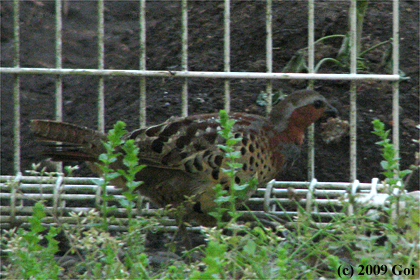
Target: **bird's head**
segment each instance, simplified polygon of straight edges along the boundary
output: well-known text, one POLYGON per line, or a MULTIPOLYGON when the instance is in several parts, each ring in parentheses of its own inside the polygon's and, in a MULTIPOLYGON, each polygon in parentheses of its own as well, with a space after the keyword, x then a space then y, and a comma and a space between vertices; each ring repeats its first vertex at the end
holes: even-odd
POLYGON ((294 128, 302 130, 323 117, 336 117, 338 113, 337 109, 330 105, 326 98, 314 91, 310 90, 302 90, 291 94, 274 106, 269 116, 270 120, 275 126, 278 131, 282 131, 289 127, 293 126, 294 128))

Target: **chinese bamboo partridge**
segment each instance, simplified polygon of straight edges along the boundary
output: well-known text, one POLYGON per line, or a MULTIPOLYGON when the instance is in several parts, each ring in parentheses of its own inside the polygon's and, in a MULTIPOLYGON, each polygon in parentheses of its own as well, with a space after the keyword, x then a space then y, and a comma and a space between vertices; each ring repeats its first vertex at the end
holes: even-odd
MULTIPOLYGON (((215 221, 208 213, 216 207, 214 186, 219 183, 226 188, 229 181, 222 168, 226 168, 224 152, 217 146, 226 142, 218 133, 218 114, 203 114, 179 118, 172 118, 161 124, 135 130, 125 135, 124 139, 134 139, 139 149, 139 164, 148 165, 137 174, 137 180, 145 182, 139 187, 139 192, 160 206, 172 205, 176 206, 184 202, 186 196, 193 196, 194 201, 183 218, 188 221, 193 220, 203 225, 213 225, 215 221)), ((288 161, 294 160, 304 139, 304 129, 328 112, 335 111, 321 94, 308 90, 303 90, 290 95, 274 106, 268 117, 244 113, 231 113, 229 117, 237 120, 232 131, 236 138, 243 138, 234 146, 242 155, 238 162, 242 163, 242 167, 236 175, 235 180, 240 185, 255 176, 258 180, 258 186, 262 187, 278 173, 288 161)), ((106 135, 94 130, 70 124, 44 120, 34 120, 31 124, 32 131, 40 141, 56 141, 62 143, 46 150, 44 154, 55 160, 77 160, 95 162, 100 154, 106 152, 101 141, 106 141, 106 135)), ((113 181, 114 186, 124 188, 125 183, 121 177, 113 181)), ((120 169, 124 168, 120 158, 115 164, 114 168, 120 169)), ((93 171, 98 171, 92 163, 93 171)))

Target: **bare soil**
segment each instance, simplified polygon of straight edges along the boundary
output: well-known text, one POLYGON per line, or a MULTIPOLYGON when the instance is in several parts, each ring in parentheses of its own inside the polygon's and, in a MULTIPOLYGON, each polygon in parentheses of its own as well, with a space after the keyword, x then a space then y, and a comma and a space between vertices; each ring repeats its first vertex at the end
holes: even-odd
MULTIPOLYGON (((419 1, 401 0, 400 7, 401 28, 400 33, 400 69, 411 79, 400 82, 400 122, 401 168, 405 169, 415 162, 415 153, 419 148, 411 139, 419 139, 419 130, 415 128, 419 122, 419 1)), ((392 123, 392 92, 390 82, 365 81, 358 83, 357 150, 357 177, 362 182, 369 182, 374 177, 383 178, 380 163, 382 159, 377 137, 371 133, 373 119, 381 119, 390 130, 392 123)), ((192 71, 223 71, 223 1, 189 1, 188 65, 192 71)), ((265 1, 233 1, 231 11, 231 71, 244 71, 265 72, 265 1)), ((152 1, 147 3, 147 68, 151 70, 181 70, 181 13, 179 1, 152 1)), ((139 12, 138 1, 105 1, 105 69, 139 69, 139 12)), ((65 1, 63 19, 63 68, 97 68, 97 9, 95 1, 65 1)), ((21 1, 20 25, 21 35, 20 66, 25 67, 55 67, 54 52, 54 2, 42 0, 21 1)), ((32 163, 41 162, 40 147, 29 132, 29 122, 33 119, 54 119, 55 96, 55 77, 51 75, 22 75, 20 79, 21 93, 21 171, 30 169, 32 163)), ((280 72, 296 53, 307 45, 307 1, 273 1, 273 72, 280 72)), ((97 77, 81 76, 63 76, 63 120, 69 122, 94 128, 97 127, 97 77)), ((118 119, 126 122, 131 130, 139 126, 139 79, 131 77, 105 77, 106 123, 107 131, 118 119)), ((174 78, 147 78, 147 124, 156 124, 181 113, 181 80, 174 78)), ((316 127, 316 178, 320 181, 349 181, 349 137, 344 137, 338 143, 328 144, 321 141, 319 123, 316 127)), ((1 73, 1 175, 13 175, 13 76, 1 73)), ((390 1, 371 1, 365 19, 362 40, 364 50, 392 37, 392 5, 390 1)), ((215 112, 223 108, 223 80, 201 79, 189 79, 189 114, 215 112)), ((315 35, 317 39, 329 35, 347 33, 348 1, 316 1, 315 35)), ((232 110, 264 114, 266 109, 256 104, 257 98, 266 88, 265 80, 231 80, 232 110)), ((349 120, 349 81, 315 81, 315 88, 329 99, 339 111, 342 119, 349 120)), ((1 29, 1 67, 13 67, 13 48, 12 1, 0 1, 1 29)), ((169 243, 172 237, 163 231, 148 236, 147 248, 150 262, 158 267, 169 259, 179 258, 173 255, 161 257, 167 250, 164 245, 169 243)), ((287 181, 307 181, 307 157, 303 154, 292 167, 282 172, 277 179, 287 181)), ((387 47, 382 47, 366 54, 364 62, 367 66, 363 73, 388 73, 380 62, 387 47)), ((331 39, 316 48, 316 61, 326 57, 336 57, 341 45, 341 39, 331 39)), ((307 82, 292 80, 278 80, 273 82, 274 93, 280 90, 287 94, 307 86, 307 82)), ((348 73, 348 69, 326 63, 320 70, 324 73, 348 73)), ((419 175, 417 170, 406 186, 410 190, 419 190, 419 175)), ((68 251, 68 243, 61 233, 60 252, 68 251)), ((93 176, 83 163, 77 175, 93 176)), ((193 242, 196 246, 203 242, 203 235, 192 234, 193 242)))
MULTIPOLYGON (((415 128, 419 121, 419 6, 417 1, 402 0, 400 4, 401 29, 400 34, 400 69, 411 79, 400 82, 400 119, 401 167, 405 169, 415 162, 414 153, 419 149, 411 139, 419 139, 419 130, 415 128)), ((374 143, 379 140, 372 132, 372 119, 380 118, 390 129, 392 122, 392 95, 390 82, 367 81, 358 83, 357 152, 358 180, 369 183, 372 177, 382 177, 380 148, 374 143)), ((265 71, 265 3, 261 1, 233 1, 231 12, 231 71, 265 71)), ((219 1, 190 1, 189 6, 189 70, 223 71, 223 3, 219 1)), ((179 1, 154 1, 147 3, 147 68, 151 70, 179 70, 181 66, 181 13, 179 1)), ((110 69, 139 69, 139 12, 138 1, 105 1, 105 68, 110 69)), ((21 46, 20 66, 25 67, 54 67, 54 1, 31 0, 21 2, 20 26, 21 30, 21 46)), ((67 1, 63 18, 63 68, 97 68, 96 1, 67 1)), ((52 75, 21 75, 21 124, 22 170, 30 169, 32 163, 40 161, 40 148, 29 133, 29 120, 34 119, 54 119, 55 83, 52 75)), ((273 70, 279 73, 296 52, 307 45, 307 1, 274 1, 273 6, 273 43, 274 47, 273 70)), ((64 121, 96 128, 97 78, 86 76, 63 76, 63 91, 64 121)), ((105 81, 106 117, 106 128, 110 129, 117 120, 125 121, 130 129, 138 128, 139 121, 139 79, 131 77, 107 77, 105 81)), ((155 124, 181 114, 181 79, 149 78, 147 82, 147 124, 155 124)), ((339 142, 327 145, 318 136, 316 142, 316 178, 320 181, 349 181, 349 136, 339 142)), ((1 74, 1 174, 13 174, 13 121, 12 75, 1 74)), ((371 1, 364 22, 363 49, 392 38, 392 1, 371 1)), ((189 114, 213 112, 223 108, 223 80, 201 79, 189 79, 189 114)), ((333 34, 346 34, 347 28, 348 1, 317 1, 315 26, 316 39, 333 34)), ((265 110, 256 103, 257 97, 265 88, 265 80, 231 80, 233 111, 244 111, 264 114, 265 110)), ((327 97, 340 112, 342 118, 349 120, 349 81, 315 81, 315 88, 327 97)), ((12 1, 1 1, 1 67, 13 67, 13 48, 12 1)), ((292 167, 278 176, 279 180, 307 180, 307 160, 304 154, 292 167)), ((362 72, 387 73, 380 61, 387 47, 382 47, 366 54, 365 63, 370 66, 362 72)), ((317 61, 324 57, 335 57, 341 45, 341 39, 330 39, 316 49, 317 61)), ((274 80, 274 91, 292 92, 306 87, 307 82, 292 80, 274 80)), ((320 70, 324 73, 348 73, 348 69, 326 63, 320 70)), ((408 190, 419 189, 419 177, 417 172, 409 181, 408 190)), ((78 175, 91 175, 85 167, 78 175)))

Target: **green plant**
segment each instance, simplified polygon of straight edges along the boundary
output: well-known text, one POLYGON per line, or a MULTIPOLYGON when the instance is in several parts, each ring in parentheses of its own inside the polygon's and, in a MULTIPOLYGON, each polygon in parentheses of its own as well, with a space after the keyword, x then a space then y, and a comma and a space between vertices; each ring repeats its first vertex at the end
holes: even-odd
MULTIPOLYGON (((380 120, 376 119, 372 122, 374 126, 373 133, 382 139, 375 144, 382 146, 382 155, 384 159, 380 164, 385 171, 381 173, 385 176, 384 184, 390 196, 389 201, 391 205, 388 209, 388 216, 396 219, 395 223, 397 227, 404 231, 404 235, 403 236, 395 232, 395 228, 394 224, 390 224, 390 242, 396 247, 398 247, 402 250, 407 248, 401 247, 401 242, 418 244, 419 240, 418 231, 420 227, 419 220, 420 215, 418 205, 418 201, 416 201, 405 193, 405 188, 404 179, 413 171, 409 169, 401 170, 399 160, 396 156, 396 150, 388 137, 391 130, 385 130, 385 126, 380 120), (404 210, 400 209, 401 205, 405 205, 404 210), (396 213, 392 213, 393 209, 396 209, 396 213), (394 192, 395 189, 399 190, 398 192, 394 192)), ((413 261, 414 247, 410 249, 410 258, 404 260, 409 264, 413 261)), ((418 167, 418 159, 416 159, 417 164, 410 167, 414 170, 418 167)), ((418 140, 413 141, 418 142, 418 140)))
POLYGON ((210 213, 217 219, 218 228, 208 229, 204 228, 203 232, 207 235, 208 243, 204 251, 204 256, 201 260, 206 266, 204 271, 194 270, 191 275, 191 279, 197 279, 242 278, 253 277, 268 278, 274 275, 274 266, 267 261, 275 258, 276 251, 269 247, 282 239, 278 237, 270 230, 264 230, 258 226, 251 230, 247 224, 239 230, 236 220, 242 215, 236 209, 238 202, 244 200, 248 195, 249 191, 255 187, 257 183, 256 179, 241 185, 237 184, 234 179, 237 172, 243 165, 236 161, 241 156, 240 152, 235 149, 235 144, 242 140, 240 138, 236 138, 232 130, 235 120, 229 119, 229 115, 222 109, 219 113, 220 121, 220 128, 219 133, 226 141, 224 145, 219 145, 225 154, 227 168, 222 170, 230 179, 229 191, 223 189, 220 184, 215 186, 216 196, 215 202, 218 206, 215 211, 210 213), (226 236, 222 234, 222 229, 231 228, 232 232, 230 236, 226 236), (226 212, 229 216, 228 222, 223 219, 226 212), (268 265, 271 269, 265 269, 268 265))
POLYGON ((10 263, 7 269, 7 274, 9 279, 58 279, 62 269, 58 266, 54 256, 58 251, 58 242, 53 238, 60 232, 60 228, 50 226, 44 237, 48 243, 46 247, 40 244, 43 239, 42 233, 47 229, 42 224, 42 220, 46 215, 42 202, 37 202, 33 208, 33 214, 29 219, 30 227, 28 231, 22 228, 12 230, 6 233, 9 237, 7 244, 7 250, 10 263))
POLYGON ((370 1, 368 0, 357 0, 356 5, 356 36, 357 34, 356 43, 356 51, 357 56, 361 55, 361 40, 363 32, 363 24, 368 5, 370 1))
POLYGON ((72 218, 76 221, 76 227, 71 227, 65 224, 65 229, 69 232, 69 236, 71 240, 72 247, 70 251, 72 252, 76 251, 80 252, 81 260, 76 266, 78 272, 78 276, 84 279, 124 278, 129 275, 126 268, 119 258, 119 249, 122 247, 123 243, 107 231, 102 227, 94 226, 102 221, 100 213, 92 209, 93 210, 83 213, 71 213, 72 218))
POLYGON ((102 172, 102 180, 93 181, 101 188, 101 203, 99 208, 100 212, 92 211, 85 213, 71 213, 72 218, 76 220, 77 227, 64 226, 69 233, 69 241, 72 246, 70 253, 77 253, 83 261, 76 266, 79 272, 84 271, 82 278, 120 278, 135 277, 148 278, 148 272, 146 268, 148 264, 148 257, 144 254, 145 232, 151 228, 155 227, 156 223, 154 219, 147 220, 143 218, 134 219, 133 212, 138 195, 134 193, 136 188, 143 183, 135 181, 135 176, 144 166, 138 164, 138 149, 132 140, 125 141, 123 136, 126 132, 124 122, 117 122, 107 136, 108 141, 103 143, 107 152, 100 155, 98 167, 102 172), (114 236, 109 233, 109 219, 113 219, 112 212, 116 207, 107 203, 118 199, 114 196, 107 193, 106 189, 109 182, 121 176, 126 182, 126 189, 122 193, 123 197, 117 201, 127 210, 127 232, 114 236), (118 158, 122 158, 124 169, 116 169, 114 164, 118 158), (124 248, 123 258, 121 258, 121 248, 124 248))
POLYGON ((113 279, 117 278, 132 279, 146 279, 150 278, 151 270, 145 249, 146 232, 155 228, 157 224, 152 220, 147 220, 143 218, 133 219, 127 230, 117 234, 113 234, 102 227, 94 225, 100 224, 102 220, 101 213, 93 209, 84 213, 71 213, 71 217, 75 220, 76 226, 69 227, 66 223, 64 227, 67 232, 70 239, 71 248, 68 253, 72 253, 79 252, 79 261, 75 266, 73 274, 69 275, 72 279, 78 277, 82 279, 113 279))
MULTIPOLYGON (((392 39, 387 40, 376 44, 362 51, 362 45, 361 40, 363 32, 363 24, 366 12, 368 8, 369 0, 356 0, 356 36, 355 41, 356 45, 357 69, 362 70, 368 70, 370 67, 368 59, 366 59, 366 55, 370 52, 383 46, 388 45, 384 51, 382 56, 382 60, 380 64, 386 71, 391 72, 392 70, 392 49, 391 47, 392 39)), ((315 41, 313 46, 322 46, 323 41, 340 38, 341 40, 341 45, 335 57, 325 57, 319 60, 314 67, 314 73, 318 73, 321 67, 326 63, 332 63, 341 68, 350 68, 350 31, 345 34, 337 34, 325 36, 315 41)), ((308 48, 302 48, 296 52, 283 69, 282 72, 297 73, 308 70, 307 62, 308 48)), ((401 78, 404 79, 409 79, 401 70, 400 72, 401 78)), ((349 27, 350 25, 350 18, 349 20, 349 27)))
POLYGON ((135 181, 135 177, 137 173, 143 169, 146 166, 137 164, 139 160, 138 156, 139 148, 135 145, 134 140, 130 139, 130 140, 123 142, 122 149, 125 153, 123 160, 123 164, 127 167, 127 170, 118 169, 118 173, 126 180, 126 184, 127 190, 122 192, 125 199, 120 201, 121 205, 126 208, 128 214, 128 218, 129 224, 132 220, 132 211, 135 205, 134 200, 139 196, 133 192, 144 182, 139 181, 135 181))
MULTIPOLYGON (((331 35, 327 36, 321 38, 314 42, 314 46, 320 45, 323 41, 331 39, 342 38, 342 46, 336 59, 332 58, 324 58, 319 61, 314 68, 314 72, 317 73, 322 65, 327 62, 332 62, 341 67, 346 67, 346 64, 343 63, 344 53, 346 53, 349 59, 348 35, 331 35)), ((306 47, 297 51, 291 59, 286 65, 281 72, 298 73, 304 70, 309 70, 307 65, 306 60, 308 53, 308 48, 306 47)))
POLYGON ((115 196, 107 194, 107 187, 111 180, 115 179, 121 175, 110 166, 116 161, 118 157, 122 155, 121 152, 116 152, 117 148, 123 143, 122 137, 126 132, 124 129, 126 125, 122 122, 118 122, 114 125, 114 129, 110 130, 107 136, 108 142, 102 142, 107 152, 102 154, 99 157, 100 164, 96 163, 97 167, 102 171, 102 180, 94 180, 94 183, 98 185, 101 189, 101 201, 100 208, 102 215, 102 226, 106 231, 108 228, 108 217, 109 213, 117 207, 114 205, 109 207, 108 202, 111 200, 115 200, 115 196))
POLYGON ((398 188, 402 190, 404 189, 403 178, 412 172, 411 170, 401 170, 399 162, 400 159, 396 157, 396 151, 394 146, 388 138, 390 130, 385 130, 385 125, 380 120, 376 119, 372 122, 374 126, 374 130, 373 133, 381 138, 381 140, 375 144, 382 146, 382 155, 384 159, 380 164, 385 171, 381 173, 386 177, 385 182, 390 188, 391 193, 393 188, 398 188))
POLYGON ((222 184, 217 184, 215 187, 216 196, 215 201, 218 206, 215 210, 216 211, 209 213, 216 218, 218 226, 220 228, 225 226, 229 223, 235 223, 240 216, 240 212, 236 211, 236 206, 239 200, 244 200, 250 191, 256 187, 257 183, 256 178, 252 178, 250 181, 240 185, 235 182, 235 176, 243 164, 236 162, 241 156, 241 152, 235 148, 235 144, 241 141, 241 138, 235 138, 232 129, 235 123, 235 119, 229 119, 229 116, 226 111, 222 110, 219 113, 219 121, 221 129, 218 132, 226 141, 224 145, 218 145, 218 147, 224 151, 226 160, 225 163, 228 168, 222 168, 222 171, 227 174, 230 180, 229 185, 229 191, 223 189, 222 184), (228 223, 224 222, 222 218, 225 212, 229 214, 230 218, 228 223))
POLYGON ((132 211, 135 205, 134 200, 139 196, 133 193, 142 183, 135 181, 136 174, 146 166, 144 165, 138 165, 138 156, 139 148, 134 144, 134 140, 131 139, 127 141, 123 140, 123 135, 127 133, 125 129, 126 125, 123 121, 118 121, 108 133, 107 137, 108 141, 107 142, 103 142, 106 152, 100 155, 99 158, 100 164, 96 164, 101 171, 103 180, 95 180, 96 184, 101 187, 101 195, 102 201, 100 207, 103 219, 102 225, 106 230, 108 227, 108 214, 115 209, 115 205, 109 207, 108 202, 116 198, 112 195, 108 195, 106 189, 108 184, 113 180, 121 176, 125 179, 127 190, 123 191, 124 198, 119 201, 122 206, 127 210, 129 224, 132 220, 132 211), (122 162, 126 169, 121 169, 115 170, 112 166, 117 160, 117 158, 123 156, 122 162), (121 153, 121 149, 125 154, 121 153))
POLYGON ((399 204, 401 195, 404 191, 405 187, 403 182, 405 177, 413 171, 409 169, 403 170, 400 169, 399 158, 396 157, 396 151, 394 146, 388 138, 390 130, 385 130, 385 126, 380 120, 376 119, 372 121, 374 129, 373 133, 381 138, 381 140, 375 144, 382 146, 382 155, 384 159, 380 164, 385 171, 381 173, 385 176, 384 184, 386 184, 386 188, 390 197, 390 204, 396 203, 397 213, 398 215, 400 213, 399 204), (400 191, 398 193, 394 193, 394 189, 398 189, 400 191))
MULTIPOLYGON (((336 58, 330 57, 325 57, 319 60, 316 64, 314 68, 314 73, 318 73, 320 69, 324 64, 329 62, 334 64, 342 68, 350 68, 350 36, 348 32, 347 34, 343 35, 338 34, 336 35, 331 35, 323 37, 314 42, 314 46, 321 46, 323 41, 333 39, 342 38, 341 46, 337 53, 336 58)), ((306 61, 308 53, 308 48, 307 47, 297 51, 290 61, 286 65, 281 72, 298 73, 304 71, 308 71, 308 67, 306 61)), ((365 55, 374 50, 388 44, 389 46, 392 40, 386 40, 388 41, 381 42, 357 54, 357 69, 368 69, 369 67, 366 62, 365 55)), ((384 57, 381 63, 389 71, 389 65, 392 57, 389 52, 390 48, 387 48, 384 53, 384 57)), ((403 71, 400 75, 404 76, 403 71)))
POLYGON ((144 254, 144 242, 145 238, 144 234, 145 230, 149 228, 147 224, 153 224, 141 218, 136 221, 133 217, 133 210, 135 206, 135 201, 140 196, 134 192, 143 182, 135 180, 136 174, 143 169, 146 165, 139 165, 139 159, 138 157, 139 149, 135 144, 133 139, 127 140, 123 140, 123 135, 127 132, 125 129, 126 124, 120 121, 115 124, 113 129, 109 131, 107 138, 107 142, 103 143, 106 149, 106 153, 100 155, 98 159, 102 162, 99 166, 103 172, 103 179, 100 185, 102 189, 102 202, 101 209, 103 217, 103 228, 107 230, 107 217, 109 212, 115 208, 115 206, 111 207, 107 206, 107 201, 115 200, 115 197, 106 193, 106 187, 109 182, 114 179, 121 176, 125 179, 127 189, 122 192, 124 199, 119 199, 119 203, 126 209, 128 218, 128 232, 119 238, 127 246, 127 250, 125 258, 126 267, 134 269, 143 276, 147 275, 144 268, 147 264, 147 259, 144 254), (123 156, 122 162, 126 169, 119 169, 115 170, 112 165, 118 158, 123 156), (142 230, 137 229, 142 226, 142 230), (138 241, 143 240, 143 242, 138 241))

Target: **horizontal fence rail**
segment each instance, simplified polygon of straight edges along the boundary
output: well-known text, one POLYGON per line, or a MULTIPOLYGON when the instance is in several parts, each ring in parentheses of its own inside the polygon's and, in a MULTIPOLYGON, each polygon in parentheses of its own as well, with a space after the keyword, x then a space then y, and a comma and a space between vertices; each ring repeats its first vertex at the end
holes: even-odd
POLYGON ((86 69, 68 69, 46 68, 24 68, 2 67, 0 69, 0 73, 17 74, 40 74, 63 75, 80 75, 103 76, 129 76, 152 77, 167 77, 190 78, 204 78, 227 79, 285 79, 308 80, 373 80, 394 81, 398 81, 401 79, 400 75, 382 74, 325 74, 285 73, 269 73, 247 72, 221 72, 199 71, 177 71, 159 70, 155 71, 151 70, 136 70, 86 69))
MULTIPOLYGON (((258 188, 254 196, 249 199, 247 205, 254 214, 268 213, 293 223, 300 214, 298 209, 305 209, 319 227, 325 225, 336 217, 344 215, 343 209, 350 213, 358 205, 366 207, 371 206, 378 208, 389 205, 387 194, 378 194, 377 190, 385 186, 378 183, 378 179, 374 178, 371 183, 361 183, 357 181, 351 183, 341 182, 317 182, 315 178, 310 182, 291 182, 271 181, 266 188, 258 188)), ((57 177, 19 176, 0 176, 0 225, 4 229, 20 226, 27 227, 29 218, 32 214, 34 204, 38 201, 43 201, 47 215, 43 223, 52 224, 67 223, 72 226, 76 223, 76 219, 71 217, 70 213, 88 212, 93 209, 98 209, 101 202, 101 187, 93 183, 98 178, 57 177)), ((168 230, 175 230, 177 225, 174 219, 162 216, 162 210, 154 207, 145 199, 139 196, 136 201, 136 206, 133 210, 133 214, 149 217, 159 217, 160 224, 168 230)), ((113 229, 124 230, 127 222, 127 212, 118 201, 124 198, 122 190, 110 185, 106 187, 107 194, 115 196, 109 203, 117 207, 108 214, 117 218, 110 221, 113 229)), ((246 215, 248 211, 240 211, 246 215)), ((197 226, 192 230, 199 230, 197 226)))

